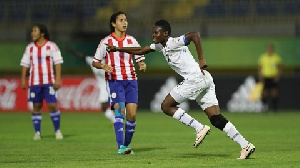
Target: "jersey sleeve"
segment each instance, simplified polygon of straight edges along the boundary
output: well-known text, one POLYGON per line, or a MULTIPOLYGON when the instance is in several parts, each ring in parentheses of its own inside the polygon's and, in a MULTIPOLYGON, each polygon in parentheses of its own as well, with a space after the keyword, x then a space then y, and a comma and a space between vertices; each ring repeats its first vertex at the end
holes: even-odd
POLYGON ((53 55, 53 61, 55 65, 60 64, 64 63, 63 62, 63 58, 61 54, 61 52, 57 45, 54 43, 53 42, 53 47, 52 51, 53 55))
POLYGON ((87 64, 91 66, 93 61, 93 57, 91 56, 86 56, 85 59, 87 64))
POLYGON ((154 44, 154 43, 150 45, 150 47, 151 49, 156 51, 161 52, 162 48, 163 48, 161 44, 154 44))
POLYGON ((100 44, 99 44, 94 57, 93 60, 95 62, 101 62, 101 60, 105 57, 106 53, 106 47, 104 41, 105 40, 101 40, 100 44))
POLYGON ((169 41, 168 42, 168 48, 173 49, 174 49, 184 46, 188 45, 190 43, 186 38, 185 33, 184 35, 177 37, 173 38, 169 41))
MULTIPOLYGON (((138 62, 145 60, 145 56, 143 55, 135 55, 135 61, 138 62)), ((135 45, 132 47, 141 47, 137 40, 134 39, 133 45, 135 45)))
POLYGON ((30 67, 30 55, 29 46, 27 46, 24 53, 22 58, 21 61, 20 65, 26 67, 30 67))
POLYGON ((277 57, 277 63, 278 65, 282 64, 282 61, 280 56, 278 54, 277 57))

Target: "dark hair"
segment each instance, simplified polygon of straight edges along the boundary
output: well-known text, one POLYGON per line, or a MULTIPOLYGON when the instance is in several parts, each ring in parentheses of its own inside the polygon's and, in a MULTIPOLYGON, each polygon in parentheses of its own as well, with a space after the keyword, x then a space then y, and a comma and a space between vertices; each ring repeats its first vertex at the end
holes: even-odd
POLYGON ((41 24, 37 24, 32 27, 36 27, 35 26, 39 28, 41 35, 43 33, 44 34, 44 38, 48 40, 50 40, 50 33, 48 31, 47 27, 45 25, 41 24))
POLYGON ((126 17, 126 14, 124 12, 120 11, 118 12, 113 14, 110 18, 110 24, 109 22, 110 26, 111 33, 115 31, 115 29, 112 25, 112 21, 114 23, 116 23, 116 20, 119 15, 124 14, 126 17))
POLYGON ((164 31, 168 31, 168 34, 170 37, 171 33, 171 26, 169 22, 163 19, 157 21, 156 20, 155 25, 158 26, 162 27, 164 31))

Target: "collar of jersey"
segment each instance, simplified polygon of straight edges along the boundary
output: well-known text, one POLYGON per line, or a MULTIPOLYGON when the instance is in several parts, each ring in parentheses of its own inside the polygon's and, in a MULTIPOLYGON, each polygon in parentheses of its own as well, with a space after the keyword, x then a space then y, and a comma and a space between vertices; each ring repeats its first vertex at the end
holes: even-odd
POLYGON ((47 38, 44 43, 42 45, 38 45, 38 43, 35 43, 36 47, 42 47, 48 42, 47 38))
POLYGON ((120 38, 116 36, 114 32, 112 32, 111 35, 113 38, 120 42, 124 40, 126 36, 126 35, 125 33, 124 37, 120 38))

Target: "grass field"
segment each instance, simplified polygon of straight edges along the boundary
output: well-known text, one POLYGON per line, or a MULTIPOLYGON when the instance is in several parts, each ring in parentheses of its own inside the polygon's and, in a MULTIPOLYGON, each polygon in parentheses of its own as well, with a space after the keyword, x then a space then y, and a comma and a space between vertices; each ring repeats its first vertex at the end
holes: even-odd
MULTIPOLYGON (((85 167, 123 167, 130 168, 135 167, 139 168, 152 167, 158 168, 165 167, 175 168, 180 167, 257 167, 299 167, 300 159, 300 133, 299 129, 300 119, 300 111, 282 111, 276 114, 272 113, 263 114, 253 113, 223 113, 237 128, 244 136, 256 146, 256 150, 249 160, 235 160, 239 155, 240 149, 239 145, 227 137, 225 133, 213 128, 211 133, 197 149, 192 147, 195 139, 194 130, 163 114, 140 111, 137 117, 137 125, 135 135, 131 145, 136 153, 135 155, 117 155, 117 148, 114 135, 113 126, 101 113, 62 113, 62 118, 61 129, 64 135, 64 139, 60 141, 54 139, 54 134, 53 127, 48 113, 43 113, 42 128, 42 141, 33 141, 33 127, 31 121, 31 117, 29 113, 0 113, 0 167, 85 167)), ((205 124, 211 125, 203 112, 190 112, 190 114, 200 121, 205 124)))

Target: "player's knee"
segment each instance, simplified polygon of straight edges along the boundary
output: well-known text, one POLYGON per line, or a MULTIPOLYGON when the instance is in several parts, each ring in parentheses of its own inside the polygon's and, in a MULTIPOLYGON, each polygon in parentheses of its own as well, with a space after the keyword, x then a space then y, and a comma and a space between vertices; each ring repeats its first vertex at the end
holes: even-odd
POLYGON ((228 122, 229 121, 220 114, 218 115, 213 115, 210 119, 211 124, 217 128, 221 130, 223 130, 223 129, 228 122))
POLYGON ((125 116, 125 103, 123 102, 119 102, 118 105, 119 106, 114 108, 116 118, 117 117, 124 118, 125 116))

